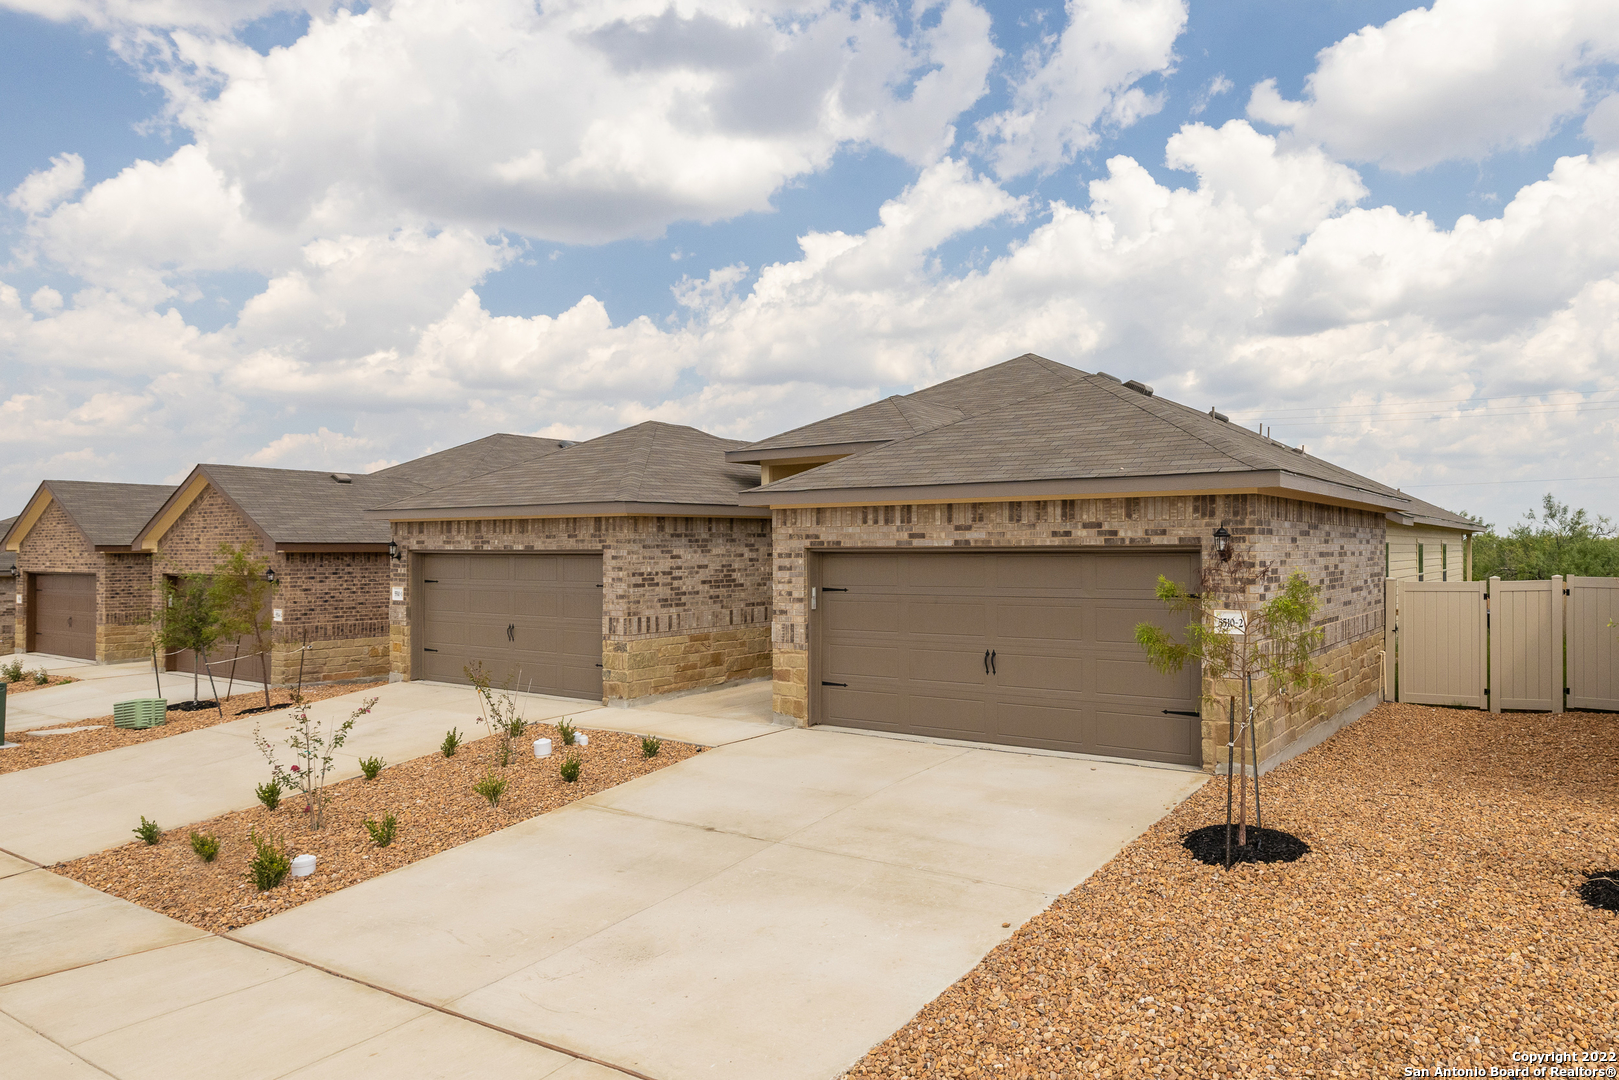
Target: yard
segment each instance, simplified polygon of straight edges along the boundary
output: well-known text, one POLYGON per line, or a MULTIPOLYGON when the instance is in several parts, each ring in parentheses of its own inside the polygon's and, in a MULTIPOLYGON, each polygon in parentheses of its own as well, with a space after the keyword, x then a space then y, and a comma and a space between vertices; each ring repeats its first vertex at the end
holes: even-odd
POLYGON ((1614 1017, 1619 1007, 1619 914, 1585 905, 1576 893, 1589 873, 1619 866, 1619 717, 1607 713, 1503 714, 1386 703, 1327 742, 1265 777, 1265 824, 1296 833, 1314 849, 1296 862, 1222 869, 1194 862, 1179 841, 1187 830, 1225 819, 1225 782, 1213 780, 1082 884, 1032 920, 848 1072, 851 1077, 1323 1076, 1398 1077, 1406 1065, 1510 1067, 1513 1052, 1619 1051, 1614 1017))

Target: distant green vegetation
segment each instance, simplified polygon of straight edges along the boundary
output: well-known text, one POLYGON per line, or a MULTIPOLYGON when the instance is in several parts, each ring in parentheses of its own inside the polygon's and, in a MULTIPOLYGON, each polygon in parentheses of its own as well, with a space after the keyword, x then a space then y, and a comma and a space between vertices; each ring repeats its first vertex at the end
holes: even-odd
POLYGON ((1529 511, 1522 522, 1503 535, 1490 525, 1473 539, 1473 573, 1475 581, 1497 576, 1505 580, 1543 580, 1554 576, 1619 576, 1619 530, 1609 518, 1559 503, 1552 494, 1545 495, 1541 515, 1529 511))

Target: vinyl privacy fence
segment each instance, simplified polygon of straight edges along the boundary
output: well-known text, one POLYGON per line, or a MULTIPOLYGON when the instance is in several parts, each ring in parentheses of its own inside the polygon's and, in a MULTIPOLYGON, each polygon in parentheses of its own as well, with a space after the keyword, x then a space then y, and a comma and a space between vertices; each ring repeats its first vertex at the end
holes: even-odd
POLYGON ((1552 712, 1574 709, 1619 710, 1619 578, 1555 577, 1548 581, 1386 581, 1386 636, 1385 699, 1422 704, 1552 712))

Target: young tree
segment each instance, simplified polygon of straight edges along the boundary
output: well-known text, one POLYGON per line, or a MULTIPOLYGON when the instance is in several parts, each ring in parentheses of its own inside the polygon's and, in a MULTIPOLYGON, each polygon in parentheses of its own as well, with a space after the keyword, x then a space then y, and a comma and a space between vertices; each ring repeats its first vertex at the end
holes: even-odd
POLYGON ((158 637, 165 651, 191 650, 195 658, 192 703, 199 700, 200 668, 206 668, 208 652, 219 639, 224 630, 211 581, 207 575, 185 574, 174 580, 165 579, 163 586, 163 605, 158 630, 158 637))
POLYGON ((268 646, 273 629, 269 608, 275 584, 265 578, 269 560, 257 555, 245 544, 238 547, 223 543, 218 550, 220 560, 213 569, 213 587, 221 615, 224 636, 236 638, 252 635, 264 676, 265 708, 270 706, 269 678, 270 662, 268 646))
MULTIPOLYGON (((1301 572, 1294 572, 1277 595, 1264 603, 1237 610, 1235 616, 1219 617, 1216 612, 1225 611, 1210 588, 1194 594, 1160 575, 1155 594, 1175 616, 1186 618, 1182 642, 1162 628, 1146 621, 1135 626, 1135 639, 1145 652, 1150 665, 1163 672, 1176 672, 1192 661, 1200 664, 1203 675, 1214 682, 1236 680, 1242 689, 1242 725, 1228 724, 1228 852, 1233 773, 1240 773, 1241 802, 1238 819, 1237 846, 1247 844, 1248 738, 1254 743, 1254 799, 1258 814, 1258 747, 1254 727, 1258 710, 1276 698, 1322 686, 1326 680, 1311 655, 1324 642, 1324 633, 1311 625, 1320 604, 1319 592, 1301 572), (1232 761, 1236 747, 1241 747, 1241 764, 1232 761)), ((1210 703, 1219 704, 1211 692, 1204 695, 1210 703)))

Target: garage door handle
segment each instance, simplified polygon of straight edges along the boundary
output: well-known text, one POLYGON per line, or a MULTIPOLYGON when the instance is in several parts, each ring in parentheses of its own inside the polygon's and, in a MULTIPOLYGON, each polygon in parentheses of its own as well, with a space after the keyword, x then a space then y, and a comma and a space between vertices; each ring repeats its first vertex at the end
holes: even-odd
POLYGON ((821 592, 848 592, 849 588, 839 587, 821 587, 821 592))
POLYGON ((998 674, 996 667, 996 654, 993 649, 990 654, 990 666, 991 674, 998 674))
POLYGON ((423 650, 425 652, 435 652, 439 651, 437 649, 424 647, 423 650))
POLYGON ((1172 715, 1199 718, 1202 716, 1199 712, 1180 710, 1165 709, 1161 711, 1163 715, 1172 715))
POLYGON ((846 683, 823 681, 821 681, 821 686, 846 687, 849 685, 846 683))
POLYGON ((985 674, 990 674, 990 650, 986 650, 984 657, 984 668, 985 674))

